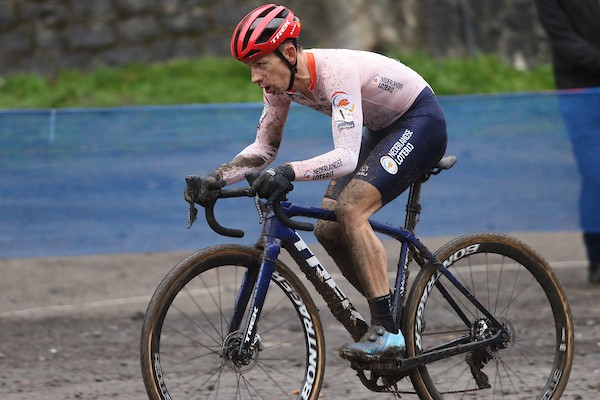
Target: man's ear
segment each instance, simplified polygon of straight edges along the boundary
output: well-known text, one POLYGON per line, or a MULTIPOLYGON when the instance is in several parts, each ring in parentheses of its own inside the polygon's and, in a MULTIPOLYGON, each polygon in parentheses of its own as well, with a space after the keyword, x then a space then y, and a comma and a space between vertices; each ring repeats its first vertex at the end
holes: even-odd
POLYGON ((283 53, 290 63, 293 64, 297 61, 297 50, 295 46, 291 43, 288 43, 284 45, 283 53))

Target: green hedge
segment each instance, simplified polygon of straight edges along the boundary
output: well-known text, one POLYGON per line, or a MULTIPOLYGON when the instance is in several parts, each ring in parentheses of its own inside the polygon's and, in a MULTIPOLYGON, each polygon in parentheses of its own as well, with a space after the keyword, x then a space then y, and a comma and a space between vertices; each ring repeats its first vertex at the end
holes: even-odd
MULTIPOLYGON (((0 79, 0 109, 85 107, 107 107, 131 105, 153 105, 209 103, 248 102, 261 101, 261 92, 250 80, 248 67, 232 59, 206 58, 191 60, 177 60, 149 65, 135 64, 117 68, 102 67, 88 73, 66 70, 51 78, 20 74, 0 79)), ((526 71, 515 70, 493 56, 480 56, 474 59, 433 59, 423 54, 396 57, 419 72, 431 85, 439 95, 549 90, 553 89, 551 68, 546 66, 526 71)))

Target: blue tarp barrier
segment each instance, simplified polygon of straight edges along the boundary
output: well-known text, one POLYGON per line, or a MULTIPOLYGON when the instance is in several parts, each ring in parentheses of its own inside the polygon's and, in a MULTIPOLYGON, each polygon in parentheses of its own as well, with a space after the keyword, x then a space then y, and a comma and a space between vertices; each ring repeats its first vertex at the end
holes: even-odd
MULTIPOLYGON (((215 234, 201 221, 187 231, 187 206, 182 197, 185 175, 207 173, 231 158, 252 141, 262 104, 233 104, 154 107, 9 111, 0 113, 0 258, 162 251, 200 248, 210 244, 231 241, 253 244, 260 230, 252 203, 240 199, 224 201, 216 212, 226 226, 244 229, 247 235, 242 239, 223 238, 215 234)), ((554 93, 442 97, 441 102, 448 120, 449 140, 447 154, 455 154, 459 161, 453 169, 431 179, 423 188, 423 213, 416 233, 421 236, 452 235, 483 230, 506 231, 571 231, 580 229, 578 210, 579 206, 580 179, 572 149, 560 111, 559 97, 554 93)), ((294 105, 289 117, 277 162, 308 158, 326 151, 332 147, 329 118, 309 109, 294 105)), ((290 198, 297 202, 319 205, 326 182, 298 182, 290 198)), ((403 223, 405 200, 403 196, 377 213, 377 218, 398 225, 403 223)), ((599 99, 600 90, 570 95, 599 99)))

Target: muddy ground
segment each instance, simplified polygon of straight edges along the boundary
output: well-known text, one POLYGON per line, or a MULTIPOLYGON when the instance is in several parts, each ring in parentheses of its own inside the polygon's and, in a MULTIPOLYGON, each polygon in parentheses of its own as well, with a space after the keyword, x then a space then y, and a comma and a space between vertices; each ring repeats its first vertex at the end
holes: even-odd
MULTIPOLYGON (((0 397, 5 400, 70 399, 146 399, 140 372, 138 347, 141 323, 147 303, 156 286, 169 269, 190 252, 174 252, 58 258, 16 259, 0 260, 0 397)), ((584 248, 579 233, 514 234, 530 244, 552 264, 569 297, 576 330, 575 360, 564 399, 600 399, 600 286, 588 285, 584 248)), ((327 342, 327 365, 322 399, 359 399, 392 398, 384 394, 375 394, 364 388, 346 362, 337 356, 338 345, 350 339, 333 319, 325 307, 321 307, 327 342)), ((334 269, 316 245, 313 250, 337 279, 334 269)), ((423 241, 433 250, 448 238, 434 238, 423 241)), ((349 289, 350 296, 359 309, 364 309, 365 304, 349 289)), ((404 394, 402 398, 416 398, 404 394)))

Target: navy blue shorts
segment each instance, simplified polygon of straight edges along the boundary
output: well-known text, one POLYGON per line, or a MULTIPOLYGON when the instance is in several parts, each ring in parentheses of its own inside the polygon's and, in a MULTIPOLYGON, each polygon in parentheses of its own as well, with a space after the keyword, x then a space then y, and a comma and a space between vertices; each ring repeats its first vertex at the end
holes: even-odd
POLYGON ((382 195, 383 206, 396 198, 426 171, 437 163, 444 155, 447 143, 447 134, 444 114, 435 95, 430 88, 425 88, 419 95, 409 110, 391 125, 379 131, 375 131, 365 128, 363 136, 357 169, 352 173, 331 181, 324 197, 336 200, 351 179, 358 179, 368 182, 377 188, 382 195))

